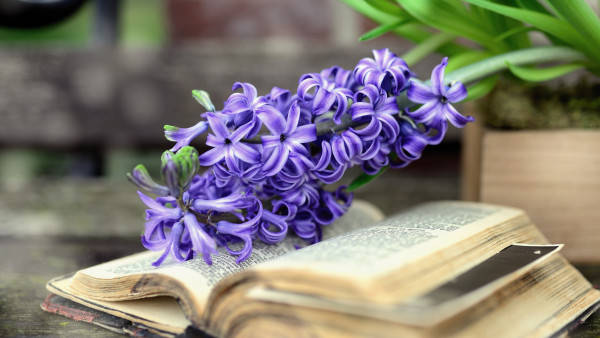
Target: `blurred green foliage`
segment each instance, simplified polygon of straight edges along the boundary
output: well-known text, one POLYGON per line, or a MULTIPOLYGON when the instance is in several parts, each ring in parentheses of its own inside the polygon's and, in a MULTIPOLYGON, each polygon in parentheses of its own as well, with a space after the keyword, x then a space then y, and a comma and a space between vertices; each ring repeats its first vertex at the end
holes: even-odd
POLYGON ((167 38, 166 17, 164 6, 164 2, 160 0, 122 0, 121 15, 121 29, 120 44, 127 46, 158 46, 163 44, 167 38))
POLYGON ((47 27, 32 29, 20 29, 0 27, 0 44, 7 46, 49 45, 68 46, 81 46, 87 44, 91 31, 93 15, 93 2, 88 2, 77 12, 62 22, 47 27))
MULTIPOLYGON (((95 6, 94 1, 88 1, 80 10, 64 21, 50 26, 34 29, 17 29, 0 27, 0 46, 39 46, 82 47, 88 45, 92 40, 92 35, 95 6)), ((120 17, 120 28, 119 45, 124 46, 160 46, 166 41, 166 26, 163 2, 159 0, 121 0, 120 17)))

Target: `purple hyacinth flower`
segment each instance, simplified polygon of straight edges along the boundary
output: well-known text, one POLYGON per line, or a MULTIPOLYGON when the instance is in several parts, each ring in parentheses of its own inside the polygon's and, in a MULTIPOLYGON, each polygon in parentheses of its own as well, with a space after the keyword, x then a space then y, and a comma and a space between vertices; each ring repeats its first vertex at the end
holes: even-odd
POLYGON ((374 175, 378 173, 380 169, 388 165, 390 161, 389 160, 389 155, 392 149, 391 145, 388 143, 380 142, 377 153, 370 159, 363 162, 362 167, 363 171, 370 175, 374 175))
POLYGON ((259 96, 258 97, 256 88, 251 83, 245 83, 237 82, 233 85, 232 90, 242 89, 242 93, 234 93, 229 96, 224 105, 223 112, 224 114, 233 116, 234 127, 237 127, 246 124, 250 122, 254 122, 253 128, 249 132, 249 137, 255 136, 259 131, 261 126, 255 115, 256 109, 268 103, 265 97, 259 96))
POLYGON ((259 237, 267 244, 275 244, 281 241, 287 236, 288 226, 287 220, 291 218, 293 211, 287 206, 290 204, 280 201, 274 201, 272 211, 263 210, 262 219, 259 226, 258 233, 259 237), (285 214, 278 214, 281 212, 285 212, 285 214))
POLYGON ((215 211, 222 212, 231 212, 237 209, 241 209, 251 207, 255 201, 255 197, 238 191, 224 197, 212 199, 194 199, 192 203, 191 207, 194 211, 201 212, 215 211))
POLYGON ((298 97, 304 101, 312 101, 312 113, 316 116, 322 115, 335 107, 336 109, 332 119, 338 124, 341 123, 341 117, 347 111, 348 105, 348 99, 351 99, 353 95, 351 88, 354 84, 354 80, 351 72, 337 66, 322 70, 320 73, 312 73, 303 75, 299 80, 298 91, 298 97))
POLYGON ((354 129, 354 132, 360 136, 366 141, 372 140, 380 136, 381 131, 387 139, 395 140, 399 131, 399 127, 397 122, 393 115, 399 112, 395 97, 388 97, 384 91, 380 91, 376 86, 369 84, 355 94, 355 100, 350 109, 353 121, 361 121, 368 122, 367 126, 361 129, 354 129))
POLYGON ((314 214, 315 217, 320 224, 325 225, 331 224, 334 221, 343 215, 348 209, 352 202, 353 194, 348 194, 344 191, 346 187, 341 185, 334 193, 322 189, 320 190, 321 204, 314 214))
POLYGON ((291 203, 295 205, 303 205, 314 206, 318 203, 319 197, 318 189, 318 185, 308 182, 303 183, 294 188, 281 193, 281 196, 284 201, 291 203))
POLYGON ((411 163, 411 162, 420 158, 423 151, 428 144, 430 144, 430 139, 427 134, 415 128, 409 122, 402 122, 400 126, 401 133, 395 143, 395 151, 399 161, 394 161, 390 164, 392 168, 401 168, 406 166, 411 163))
POLYGON ((357 164, 357 158, 362 154, 363 148, 363 140, 357 135, 356 131, 351 130, 347 130, 338 135, 334 135, 331 141, 332 154, 337 162, 340 164, 357 164))
POLYGON ((206 144, 214 148, 199 156, 199 161, 202 166, 210 166, 224 159, 230 170, 236 171, 240 171, 238 163, 238 159, 251 164, 256 163, 260 160, 260 153, 250 145, 241 142, 242 139, 246 137, 254 125, 254 122, 250 122, 237 128, 235 131, 231 132, 226 126, 222 119, 213 114, 207 114, 206 117, 213 133, 208 135, 206 144))
POLYGON ((296 235, 311 244, 321 241, 322 237, 322 232, 321 225, 317 222, 313 211, 308 207, 304 207, 299 209, 297 213, 295 218, 289 222, 289 226, 296 235))
POLYGON ((225 243, 225 248, 231 255, 238 256, 235 262, 239 263, 249 257, 252 251, 252 240, 253 234, 257 231, 257 227, 262 217, 263 211, 262 203, 255 197, 254 198, 256 209, 254 217, 251 218, 241 223, 233 223, 225 220, 217 222, 217 229, 218 233, 232 236, 243 242, 243 248, 236 250, 231 248, 229 243, 225 243))
POLYGON ((170 141, 177 142, 170 150, 174 152, 183 147, 189 145, 192 140, 198 136, 203 133, 208 129, 208 125, 206 121, 200 121, 195 125, 191 127, 187 128, 181 128, 169 125, 164 125, 164 130, 166 139, 170 141))
POLYGON ((370 84, 396 95, 406 87, 411 76, 411 73, 405 61, 398 57, 388 49, 373 50, 374 59, 366 58, 361 59, 354 70, 354 75, 356 79, 361 85, 366 86, 370 84))
POLYGON ((192 250, 198 254, 202 254, 204 260, 208 265, 212 264, 211 254, 215 254, 217 253, 215 240, 206 233, 204 229, 205 225, 198 222, 197 217, 193 214, 189 212, 186 212, 183 218, 183 221, 189 234, 191 240, 192 246, 192 250))
POLYGON ((412 101, 423 105, 415 111, 408 113, 417 123, 422 123, 431 128, 442 129, 441 125, 446 124, 447 121, 456 127, 462 128, 469 122, 475 121, 471 116, 466 117, 460 114, 450 103, 455 103, 461 101, 467 96, 467 92, 462 83, 456 82, 449 85, 444 85, 444 71, 447 65, 447 57, 442 60, 441 64, 437 65, 434 69, 431 76, 431 87, 415 81, 411 81, 407 94, 408 98, 412 101))
POLYGON ((142 201, 149 209, 146 210, 146 219, 160 222, 165 221, 175 221, 180 219, 183 215, 182 211, 176 206, 176 201, 173 197, 165 198, 158 198, 157 200, 153 199, 138 191, 138 195, 142 201), (171 207, 166 205, 172 205, 171 207))
POLYGON ((160 248, 156 245, 156 241, 152 242, 149 241, 142 235, 142 244, 147 248, 154 251, 164 250, 161 256, 156 261, 151 264, 157 268, 166 258, 170 254, 177 260, 181 262, 191 259, 193 255, 191 244, 188 237, 189 236, 182 222, 178 221, 171 227, 170 231, 163 240, 160 248))
MULTIPOLYGON (((308 151, 302 144, 311 142, 316 140, 316 126, 313 124, 298 126, 300 114, 300 109, 296 101, 291 106, 286 120, 282 113, 269 106, 263 106, 258 112, 258 116, 268 128, 271 134, 262 137, 264 151, 268 154, 263 166, 263 171, 266 176, 272 176, 280 172, 290 157, 303 157, 308 164, 311 164, 308 151)), ((300 164, 296 163, 297 167, 300 164)))
POLYGON ((289 90, 277 87, 273 87, 268 95, 266 95, 264 99, 267 102, 277 110, 281 112, 288 112, 291 105, 295 99, 295 95, 294 97, 289 90))
POLYGON ((157 266, 161 264, 170 252, 174 254, 176 258, 186 256, 190 254, 186 245, 180 245, 183 229, 179 226, 183 213, 178 207, 175 199, 171 197, 153 199, 138 191, 138 195, 142 201, 149 209, 146 210, 146 217, 145 230, 141 237, 142 243, 147 249, 155 251, 164 250, 163 254, 152 265, 157 266), (171 229, 168 233, 164 230, 171 229), (166 205, 172 205, 172 208, 166 205))

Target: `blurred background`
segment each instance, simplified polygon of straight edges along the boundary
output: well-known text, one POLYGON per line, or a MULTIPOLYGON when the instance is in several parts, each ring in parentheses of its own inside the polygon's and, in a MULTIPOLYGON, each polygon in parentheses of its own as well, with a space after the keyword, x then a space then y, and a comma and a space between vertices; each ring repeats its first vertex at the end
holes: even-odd
MULTIPOLYGON (((164 123, 184 127, 195 125, 203 111, 190 94, 193 89, 203 89, 209 92, 218 110, 230 93, 235 81, 252 82, 263 96, 275 85, 296 92, 298 77, 336 64, 351 69, 363 57, 371 56, 371 49, 388 48, 400 55, 409 50, 413 44, 390 34, 367 42, 358 42, 358 37, 376 25, 335 0, 0 0, 0 258, 0 336, 46 335, 59 336, 112 336, 108 331, 41 312, 39 305, 47 294, 43 286, 50 278, 88 266, 143 250, 139 237, 143 227, 144 208, 124 174, 142 162, 155 177, 159 177, 160 154, 173 145, 162 136, 164 123)), ((452 127, 441 145, 427 148, 420 160, 401 170, 390 170, 373 182, 357 191, 356 196, 371 201, 388 214, 425 201, 441 199, 459 199, 461 132, 452 127)), ((420 78, 427 78, 442 56, 433 55, 413 68, 420 78)), ((468 116, 473 113, 465 106, 461 111, 468 116)), ((202 139, 193 144, 203 151, 202 139)))
MULTIPOLYGON (((0 193, 0 231, 24 235, 52 231, 95 235, 140 232, 142 204, 137 201, 134 187, 126 182, 125 173, 141 162, 157 175, 160 153, 171 146, 163 137, 162 125, 169 124, 185 127, 195 124, 203 110, 191 96, 191 89, 207 89, 218 108, 231 92, 234 81, 252 82, 263 95, 274 85, 295 91, 299 75, 337 64, 350 69, 363 57, 370 56, 372 49, 388 47, 400 55, 411 47, 410 43, 390 35, 367 42, 358 42, 358 37, 375 25, 335 0, 277 0, 51 0, 1 0, 0 5, 0 193), (102 228, 90 231, 102 223, 102 228)), ((459 133, 454 131, 443 146, 427 149, 424 159, 402 171, 387 174, 411 178, 406 194, 398 193, 382 202, 385 210, 390 212, 426 199, 458 198, 458 167, 459 133), (424 180, 441 174, 445 185, 424 180)), ((440 57, 436 56, 419 64, 415 71, 422 77, 428 78, 430 70, 440 57)))
MULTIPOLYGON (((124 174, 142 162, 155 177, 159 177, 160 154, 173 145, 162 136, 164 123, 184 127, 195 125, 203 111, 190 94, 193 89, 204 89, 210 93, 218 110, 230 93, 234 81, 252 82, 264 96, 274 85, 296 91, 299 76, 338 64, 350 70, 363 57, 371 56, 371 49, 388 47, 400 55, 412 45, 393 36, 384 36, 368 42, 358 42, 358 36, 376 26, 336 0, 0 0, 0 258, 0 336, 112 336, 109 331, 42 312, 38 306, 47 294, 44 285, 50 278, 143 250, 139 236, 143 228, 144 207, 124 174)), ((430 199, 459 199, 459 133, 454 129, 443 144, 426 150, 422 159, 403 170, 390 171, 356 193, 359 198, 367 199, 389 213, 430 199)), ((426 78, 440 57, 434 56, 412 69, 426 78)), ((193 144, 203 151, 202 139, 193 144)))

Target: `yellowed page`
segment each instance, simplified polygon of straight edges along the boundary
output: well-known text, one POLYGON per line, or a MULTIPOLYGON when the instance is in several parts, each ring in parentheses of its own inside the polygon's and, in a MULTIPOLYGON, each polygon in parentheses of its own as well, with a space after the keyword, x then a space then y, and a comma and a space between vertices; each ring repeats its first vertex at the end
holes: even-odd
MULTIPOLYGON (((295 236, 289 236, 284 241, 276 245, 267 245, 261 242, 255 242, 252 254, 247 260, 239 264, 235 263, 235 258, 229 255, 221 248, 218 254, 213 256, 213 264, 208 266, 201 257, 182 263, 169 258, 160 267, 156 268, 150 264, 159 257, 160 252, 145 252, 126 257, 81 270, 75 275, 85 275, 98 280, 105 280, 110 281, 116 278, 137 275, 150 275, 155 274, 175 280, 193 295, 194 307, 203 308, 213 286, 223 278, 246 269, 259 263, 270 260, 296 250, 295 245, 303 242, 295 236)), ((366 226, 370 226, 383 218, 383 214, 371 204, 361 201, 355 201, 347 213, 332 225, 324 227, 323 232, 324 240, 366 226)), ((134 298, 139 298, 144 296, 143 286, 136 290, 132 289, 129 294, 121 299, 134 298)), ((69 288, 72 293, 85 293, 85 290, 69 288)))
POLYGON ((451 201, 429 203, 413 208, 382 221, 369 228, 360 229, 291 253, 255 267, 260 270, 300 269, 304 271, 323 272, 332 275, 355 279, 369 279, 377 275, 386 273, 393 269, 397 269, 410 262, 429 255, 434 251, 440 251, 473 234, 523 215, 522 211, 517 209, 478 203, 451 201))

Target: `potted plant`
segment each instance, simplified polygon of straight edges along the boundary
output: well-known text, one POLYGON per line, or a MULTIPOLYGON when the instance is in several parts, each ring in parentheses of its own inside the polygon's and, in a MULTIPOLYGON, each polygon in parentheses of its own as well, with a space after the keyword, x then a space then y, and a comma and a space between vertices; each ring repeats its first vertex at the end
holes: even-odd
POLYGON ((416 43, 416 47, 402 56, 410 66, 434 51, 449 56, 448 77, 459 76, 466 84, 474 80, 461 77, 465 70, 487 69, 489 76, 478 73, 480 81, 469 87, 469 99, 486 97, 467 107, 477 111, 478 122, 466 128, 463 152, 463 198, 517 206, 525 209, 551 241, 566 243, 565 255, 573 261, 598 261, 599 257, 600 233, 595 228, 600 221, 600 209, 596 207, 600 197, 600 130, 599 86, 582 81, 570 86, 539 87, 537 83, 559 78, 577 70, 584 70, 594 78, 600 72, 600 20, 590 5, 583 0, 496 1, 486 0, 426 0, 422 1, 400 0, 340 0, 381 25, 364 35, 361 39, 370 39, 390 31, 416 43))

